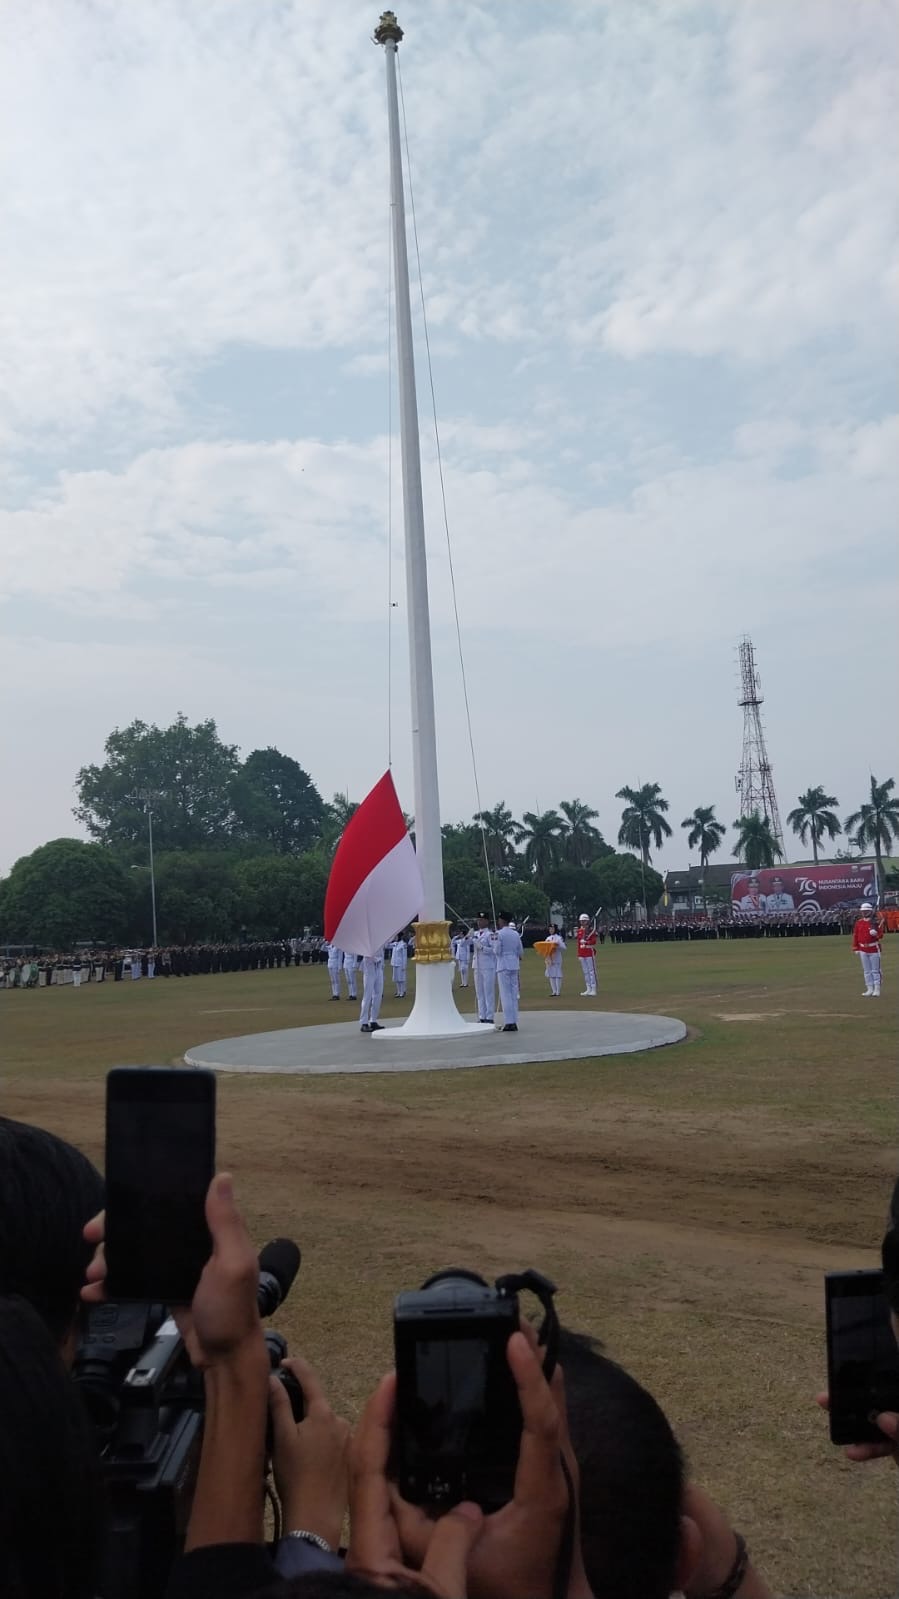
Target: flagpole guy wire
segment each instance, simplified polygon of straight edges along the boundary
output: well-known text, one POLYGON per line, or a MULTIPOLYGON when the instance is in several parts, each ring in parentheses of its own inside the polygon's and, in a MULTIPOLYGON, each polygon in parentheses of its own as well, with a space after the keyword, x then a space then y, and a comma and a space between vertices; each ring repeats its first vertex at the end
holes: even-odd
MULTIPOLYGON (((435 388, 417 222, 402 72, 397 56, 397 73, 411 217, 426 355, 441 499, 458 654, 475 795, 479 818, 483 811, 473 730, 453 557, 435 388)), ((479 820, 479 825, 493 926, 497 920, 491 867, 484 822, 479 820)))

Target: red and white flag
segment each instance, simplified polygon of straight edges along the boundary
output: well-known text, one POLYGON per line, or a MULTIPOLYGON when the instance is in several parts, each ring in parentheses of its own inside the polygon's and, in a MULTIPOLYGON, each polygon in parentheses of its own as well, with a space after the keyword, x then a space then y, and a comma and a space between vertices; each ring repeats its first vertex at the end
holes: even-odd
POLYGON ((325 901, 325 938, 346 952, 369 956, 382 949, 386 942, 418 915, 424 897, 420 870, 389 770, 357 808, 342 834, 331 869, 325 901))

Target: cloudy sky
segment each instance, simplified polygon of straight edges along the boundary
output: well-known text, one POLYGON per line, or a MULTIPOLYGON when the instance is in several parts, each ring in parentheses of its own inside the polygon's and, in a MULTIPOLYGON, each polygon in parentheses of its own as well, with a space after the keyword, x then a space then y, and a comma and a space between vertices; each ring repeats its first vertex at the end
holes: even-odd
MULTIPOLYGON (((898 435, 894 366, 896 7, 892 0, 426 0, 405 0, 401 54, 453 545, 482 798, 521 811, 580 795, 614 838, 622 783, 661 782, 675 823, 702 802, 732 822, 741 742, 734 646, 747 631, 758 646, 770 747, 782 809, 819 781, 854 810, 870 771, 894 776, 895 481, 898 435)), ((32 0, 6 8, 0 103, 4 249, 0 255, 0 512, 5 752, 0 867, 49 838, 72 833, 73 777, 117 724, 212 716, 243 752, 271 743, 299 758, 323 791, 361 796, 386 765, 388 601, 387 162, 383 56, 369 41, 378 0, 32 0)), ((433 444, 427 425, 423 437, 444 818, 475 810, 433 444)), ((402 799, 412 809, 397 451, 394 455, 394 762, 402 799)), ((687 860, 682 834, 663 856, 672 867, 687 860)))

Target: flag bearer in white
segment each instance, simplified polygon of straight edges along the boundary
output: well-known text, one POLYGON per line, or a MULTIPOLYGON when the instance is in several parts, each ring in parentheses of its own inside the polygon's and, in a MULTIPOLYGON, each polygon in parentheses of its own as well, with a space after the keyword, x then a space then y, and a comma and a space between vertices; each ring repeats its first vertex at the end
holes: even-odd
POLYGON ((363 989, 361 1012, 361 1031, 367 1033, 383 1029, 378 1020, 383 995, 384 979, 384 950, 382 949, 371 955, 362 957, 363 989))
POLYGON ((343 956, 343 973, 347 988, 347 999, 356 1000, 357 996, 357 988, 356 977, 359 961, 359 957, 347 951, 343 956))
POLYGON ((391 947, 391 965, 396 997, 406 997, 408 950, 404 937, 398 936, 394 941, 391 947))
POLYGON ((555 997, 560 997, 563 971, 562 962, 562 956, 566 947, 560 928, 554 925, 545 942, 552 947, 552 952, 546 956, 545 965, 545 972, 549 982, 551 995, 555 997))
POLYGON ((340 1001, 340 975, 344 960, 344 954, 335 943, 331 943, 328 948, 327 964, 328 976, 330 984, 332 1000, 340 1001))
POLYGON ((502 1032, 518 1031, 519 989, 519 976, 523 945, 520 935, 511 923, 511 919, 504 911, 498 914, 499 929, 496 935, 496 974, 499 985, 504 1022, 502 1032))
POLYGON ((492 1024, 494 1020, 497 968, 495 941, 496 937, 486 913, 479 913, 477 930, 474 936, 474 953, 475 983, 479 1022, 492 1024))

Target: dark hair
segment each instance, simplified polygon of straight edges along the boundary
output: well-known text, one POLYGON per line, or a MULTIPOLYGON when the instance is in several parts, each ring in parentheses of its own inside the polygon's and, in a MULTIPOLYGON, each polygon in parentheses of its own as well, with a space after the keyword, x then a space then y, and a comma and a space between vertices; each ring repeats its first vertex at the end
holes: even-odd
POLYGON ((564 1372, 570 1434, 581 1478, 580 1510, 582 1553, 590 1588, 605 1599, 666 1599, 676 1585, 685 1468, 681 1450, 664 1413, 650 1394, 624 1369, 601 1353, 593 1339, 562 1329, 559 1356, 564 1372))
POLYGON ((101 1484, 91 1428, 78 1391, 68 1375, 45 1323, 22 1298, 0 1296, 0 1591, 6 1599, 90 1599, 94 1592, 102 1516, 101 1484))
POLYGON ((899 1179, 897 1179, 892 1193, 887 1230, 883 1239, 881 1248, 884 1279, 884 1291, 890 1307, 895 1313, 899 1315, 899 1179))
POLYGON ((81 1235, 86 1221, 103 1207, 103 1179, 88 1158, 70 1144, 43 1129, 0 1116, 0 1294, 17 1294, 30 1302, 59 1344, 72 1324, 91 1251, 81 1235))

